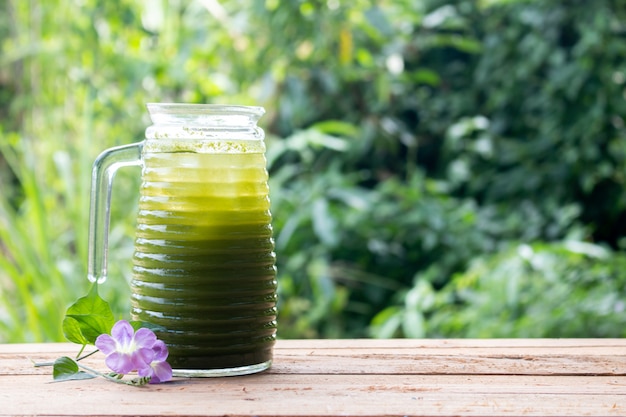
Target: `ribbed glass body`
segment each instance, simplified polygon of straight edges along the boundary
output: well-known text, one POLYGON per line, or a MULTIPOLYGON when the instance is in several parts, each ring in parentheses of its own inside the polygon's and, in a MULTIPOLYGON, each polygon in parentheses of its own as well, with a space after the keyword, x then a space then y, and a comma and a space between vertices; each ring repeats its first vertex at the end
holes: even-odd
POLYGON ((149 108, 154 125, 148 128, 142 152, 142 178, 131 286, 132 318, 156 325, 156 335, 167 343, 170 354, 169 361, 178 375, 244 374, 263 370, 270 366, 276 334, 276 272, 263 132, 255 125, 262 112, 261 108, 187 105, 154 105, 149 108))

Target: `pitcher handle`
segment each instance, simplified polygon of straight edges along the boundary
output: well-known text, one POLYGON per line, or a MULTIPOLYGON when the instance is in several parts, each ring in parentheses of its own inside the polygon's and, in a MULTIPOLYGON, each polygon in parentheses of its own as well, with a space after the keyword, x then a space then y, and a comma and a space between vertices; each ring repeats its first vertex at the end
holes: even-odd
POLYGON ((143 142, 140 142, 108 149, 102 152, 93 163, 90 202, 88 259, 88 279, 92 282, 103 283, 107 277, 108 245, 112 183, 117 169, 127 166, 137 166, 142 164, 142 154, 143 142))

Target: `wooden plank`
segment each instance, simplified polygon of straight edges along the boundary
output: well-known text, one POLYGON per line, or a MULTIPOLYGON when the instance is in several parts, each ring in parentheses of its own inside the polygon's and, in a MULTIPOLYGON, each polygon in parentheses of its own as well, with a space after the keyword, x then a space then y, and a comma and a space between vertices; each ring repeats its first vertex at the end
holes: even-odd
MULTIPOLYGON (((538 340, 350 340, 278 341, 275 351, 275 363, 270 371, 260 374, 240 377, 197 379, 177 379, 172 383, 136 388, 114 384, 100 379, 52 383, 51 367, 35 368, 30 361, 52 361, 62 355, 74 356, 79 350, 71 344, 44 344, 0 345, 0 415, 163 415, 320 416, 343 415, 366 416, 402 415, 429 416, 522 416, 626 415, 626 341, 620 339, 538 340)), ((97 354, 85 360, 87 365, 103 370, 103 355, 97 354)))
MULTIPOLYGON (((280 342, 275 349, 274 363, 270 372, 276 374, 411 374, 418 375, 451 374, 465 375, 469 374, 554 375, 626 375, 626 347, 600 346, 594 348, 588 345, 577 348, 517 347, 513 348, 479 347, 471 349, 463 347, 440 350, 434 347, 424 348, 395 348, 395 341, 388 341, 387 347, 363 348, 296 348, 280 342)), ((79 348, 70 344, 24 345, 26 352, 10 353, 0 344, 0 375, 29 375, 47 372, 46 368, 33 368, 32 361, 42 362, 51 361, 62 355, 74 356, 79 348), (45 352, 37 353, 36 345, 45 352)), ((92 366, 102 366, 103 360, 101 356, 94 356, 92 366)), ((14 345, 12 352, 18 351, 14 345)))
POLYGON ((92 380, 79 382, 45 383, 40 376, 21 376, 17 379, 0 378, 0 415, 183 415, 187 416, 200 415, 318 416, 347 415, 361 416, 384 415, 445 416, 451 415, 474 416, 480 415, 519 416, 524 415, 535 416, 626 415, 626 379, 610 377, 530 377, 482 376, 470 377, 448 376, 357 376, 336 375, 310 376, 261 374, 252 376, 215 379, 184 379, 168 384, 138 388, 126 387, 100 380, 92 380))
POLYGON ((271 372, 286 374, 409 374, 438 375, 448 374, 453 375, 501 375, 505 374, 512 375, 626 375, 626 358, 622 357, 609 358, 581 357, 541 357, 507 358, 470 356, 456 357, 416 355, 412 357, 396 357, 391 355, 371 355, 366 357, 320 356, 308 356, 303 359, 291 357, 276 356, 271 372))
MULTIPOLYGON (((592 349, 599 348, 626 348, 626 339, 616 339, 611 339, 313 339, 277 340, 276 349, 308 350, 313 349, 375 349, 373 348, 400 350, 407 349, 435 349, 440 352, 444 350, 455 350, 460 351, 464 349, 495 349, 499 351, 526 349, 573 349, 588 348, 592 349)), ((0 344, 0 354, 7 353, 38 353, 42 351, 47 352, 71 352, 76 350, 77 346, 70 343, 50 343, 46 344, 26 343, 24 344, 0 344)))

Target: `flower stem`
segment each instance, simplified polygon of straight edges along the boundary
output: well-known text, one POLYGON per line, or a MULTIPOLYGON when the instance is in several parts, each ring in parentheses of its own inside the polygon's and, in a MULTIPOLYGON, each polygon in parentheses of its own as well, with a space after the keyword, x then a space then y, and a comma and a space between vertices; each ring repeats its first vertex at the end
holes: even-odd
POLYGON ((122 379, 123 375, 115 374, 117 376, 111 376, 113 375, 103 373, 81 364, 77 363, 80 368, 92 374, 93 375, 102 377, 110 381, 127 385, 138 386, 144 385, 149 382, 150 378, 146 377, 133 379, 131 380, 126 380, 122 379))
POLYGON ((90 356, 100 351, 97 349, 89 353, 77 358, 76 360, 77 362, 84 359, 89 357, 90 356))

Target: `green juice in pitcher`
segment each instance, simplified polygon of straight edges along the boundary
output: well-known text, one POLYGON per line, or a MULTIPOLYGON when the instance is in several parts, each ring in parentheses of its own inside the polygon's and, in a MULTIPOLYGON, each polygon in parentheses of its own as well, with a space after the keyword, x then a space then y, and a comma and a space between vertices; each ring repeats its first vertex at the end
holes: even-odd
POLYGON ((198 152, 151 152, 145 149, 134 258, 131 301, 133 319, 157 325, 157 337, 165 341, 170 352, 169 361, 174 369, 218 369, 257 365, 271 360, 276 331, 276 299, 275 258, 269 207, 266 161, 263 153, 244 149, 246 144, 237 144, 245 152, 223 153, 211 149, 198 152))
POLYGON ((175 376, 202 377, 240 375, 260 372, 270 367, 276 335, 276 273, 263 131, 256 123, 264 113, 263 107, 179 103, 148 103, 147 108, 153 124, 146 129, 145 140, 105 150, 94 161, 90 204, 88 279, 103 284, 107 278, 108 232, 111 189, 115 172, 123 166, 142 166, 142 176, 137 221, 130 296, 132 318, 150 325, 169 350, 168 362, 172 365, 175 376))

